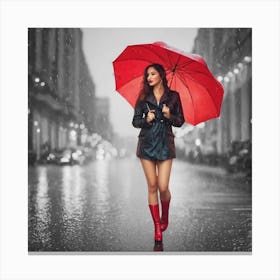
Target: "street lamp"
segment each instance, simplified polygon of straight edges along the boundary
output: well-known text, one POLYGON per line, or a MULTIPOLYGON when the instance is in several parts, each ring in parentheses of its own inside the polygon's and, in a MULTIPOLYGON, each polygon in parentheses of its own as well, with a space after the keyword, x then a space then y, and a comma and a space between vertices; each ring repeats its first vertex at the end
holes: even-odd
POLYGON ((233 77, 234 75, 230 70, 227 75, 229 76, 227 77, 233 77))
POLYGON ((198 137, 195 141, 195 145, 198 146, 202 145, 201 144, 201 141, 198 137))
POLYGON ((241 62, 236 65, 241 69, 243 68, 243 62, 242 64, 241 62))
POLYGON ((239 73, 239 69, 237 68, 235 68, 234 71, 235 74, 238 74, 239 73))
POLYGON ((245 56, 244 59, 245 62, 251 62, 252 60, 253 59, 249 56, 245 56))
POLYGON ((228 76, 225 76, 224 79, 225 82, 229 82, 230 80, 228 76))

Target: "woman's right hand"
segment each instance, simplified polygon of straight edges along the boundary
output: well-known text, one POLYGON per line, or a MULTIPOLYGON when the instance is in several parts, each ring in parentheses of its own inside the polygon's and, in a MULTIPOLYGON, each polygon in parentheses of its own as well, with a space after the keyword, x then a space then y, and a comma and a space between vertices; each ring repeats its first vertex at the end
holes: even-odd
POLYGON ((147 113, 146 121, 149 123, 155 119, 155 110, 149 110, 148 115, 147 113))

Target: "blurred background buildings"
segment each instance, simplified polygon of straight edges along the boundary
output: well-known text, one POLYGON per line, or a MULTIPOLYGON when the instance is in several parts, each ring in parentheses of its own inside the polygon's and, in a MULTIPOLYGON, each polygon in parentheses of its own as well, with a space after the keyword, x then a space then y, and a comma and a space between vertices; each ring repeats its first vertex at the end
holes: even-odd
MULTIPOLYGON (((136 139, 127 138, 127 143, 118 135, 114 133, 110 118, 109 111, 110 99, 96 97, 94 79, 89 70, 82 47, 83 37, 82 30, 77 28, 28 28, 28 137, 29 163, 48 161, 50 154, 66 149, 76 150, 79 148, 83 153, 85 148, 95 151, 91 155, 95 158, 103 158, 115 156, 134 155, 136 139)), ((192 52, 201 55, 205 60, 211 72, 222 84, 224 88, 224 98, 220 117, 216 119, 194 126, 186 124, 181 128, 175 130, 178 153, 178 157, 194 163, 226 166, 230 172, 251 169, 252 117, 252 36, 250 28, 200 28, 194 41, 192 52)))
POLYGON ((206 60, 208 67, 213 74, 222 84, 224 88, 224 96, 221 113, 219 118, 208 121, 195 127, 191 126, 186 127, 183 131, 177 133, 182 137, 178 144, 183 151, 183 156, 188 158, 190 161, 215 165, 219 164, 224 165, 232 171, 244 170, 251 169, 252 118, 252 69, 251 65, 252 57, 252 36, 251 29, 247 28, 200 28, 194 42, 193 53, 199 54, 206 60))
POLYGON ((109 101, 105 98, 99 98, 95 96, 95 86, 87 65, 82 48, 82 30, 75 28, 28 28, 28 138, 28 146, 31 157, 31 161, 39 160, 51 151, 69 148, 75 148, 89 144, 97 139, 110 139, 111 133, 109 118, 109 101))

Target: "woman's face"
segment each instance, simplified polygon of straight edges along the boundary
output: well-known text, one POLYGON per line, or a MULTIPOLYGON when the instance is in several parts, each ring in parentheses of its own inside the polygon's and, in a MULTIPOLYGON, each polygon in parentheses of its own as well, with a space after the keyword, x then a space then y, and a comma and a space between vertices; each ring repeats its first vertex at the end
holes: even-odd
POLYGON ((153 87, 159 84, 161 81, 162 80, 160 76, 158 71, 153 67, 149 67, 147 71, 147 81, 149 85, 149 86, 153 86, 153 87))

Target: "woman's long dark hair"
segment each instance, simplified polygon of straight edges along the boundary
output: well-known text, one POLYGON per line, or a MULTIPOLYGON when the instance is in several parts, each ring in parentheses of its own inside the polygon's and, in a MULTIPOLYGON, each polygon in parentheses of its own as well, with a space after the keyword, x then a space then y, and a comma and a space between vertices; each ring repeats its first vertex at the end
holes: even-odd
POLYGON ((152 92, 153 86, 151 86, 149 85, 147 80, 148 74, 148 69, 152 67, 158 72, 162 80, 163 88, 164 86, 164 91, 167 92, 169 91, 169 88, 167 84, 166 73, 164 68, 162 65, 155 63, 147 66, 144 71, 143 82, 142 88, 139 93, 138 100, 145 100, 146 97, 152 92))

